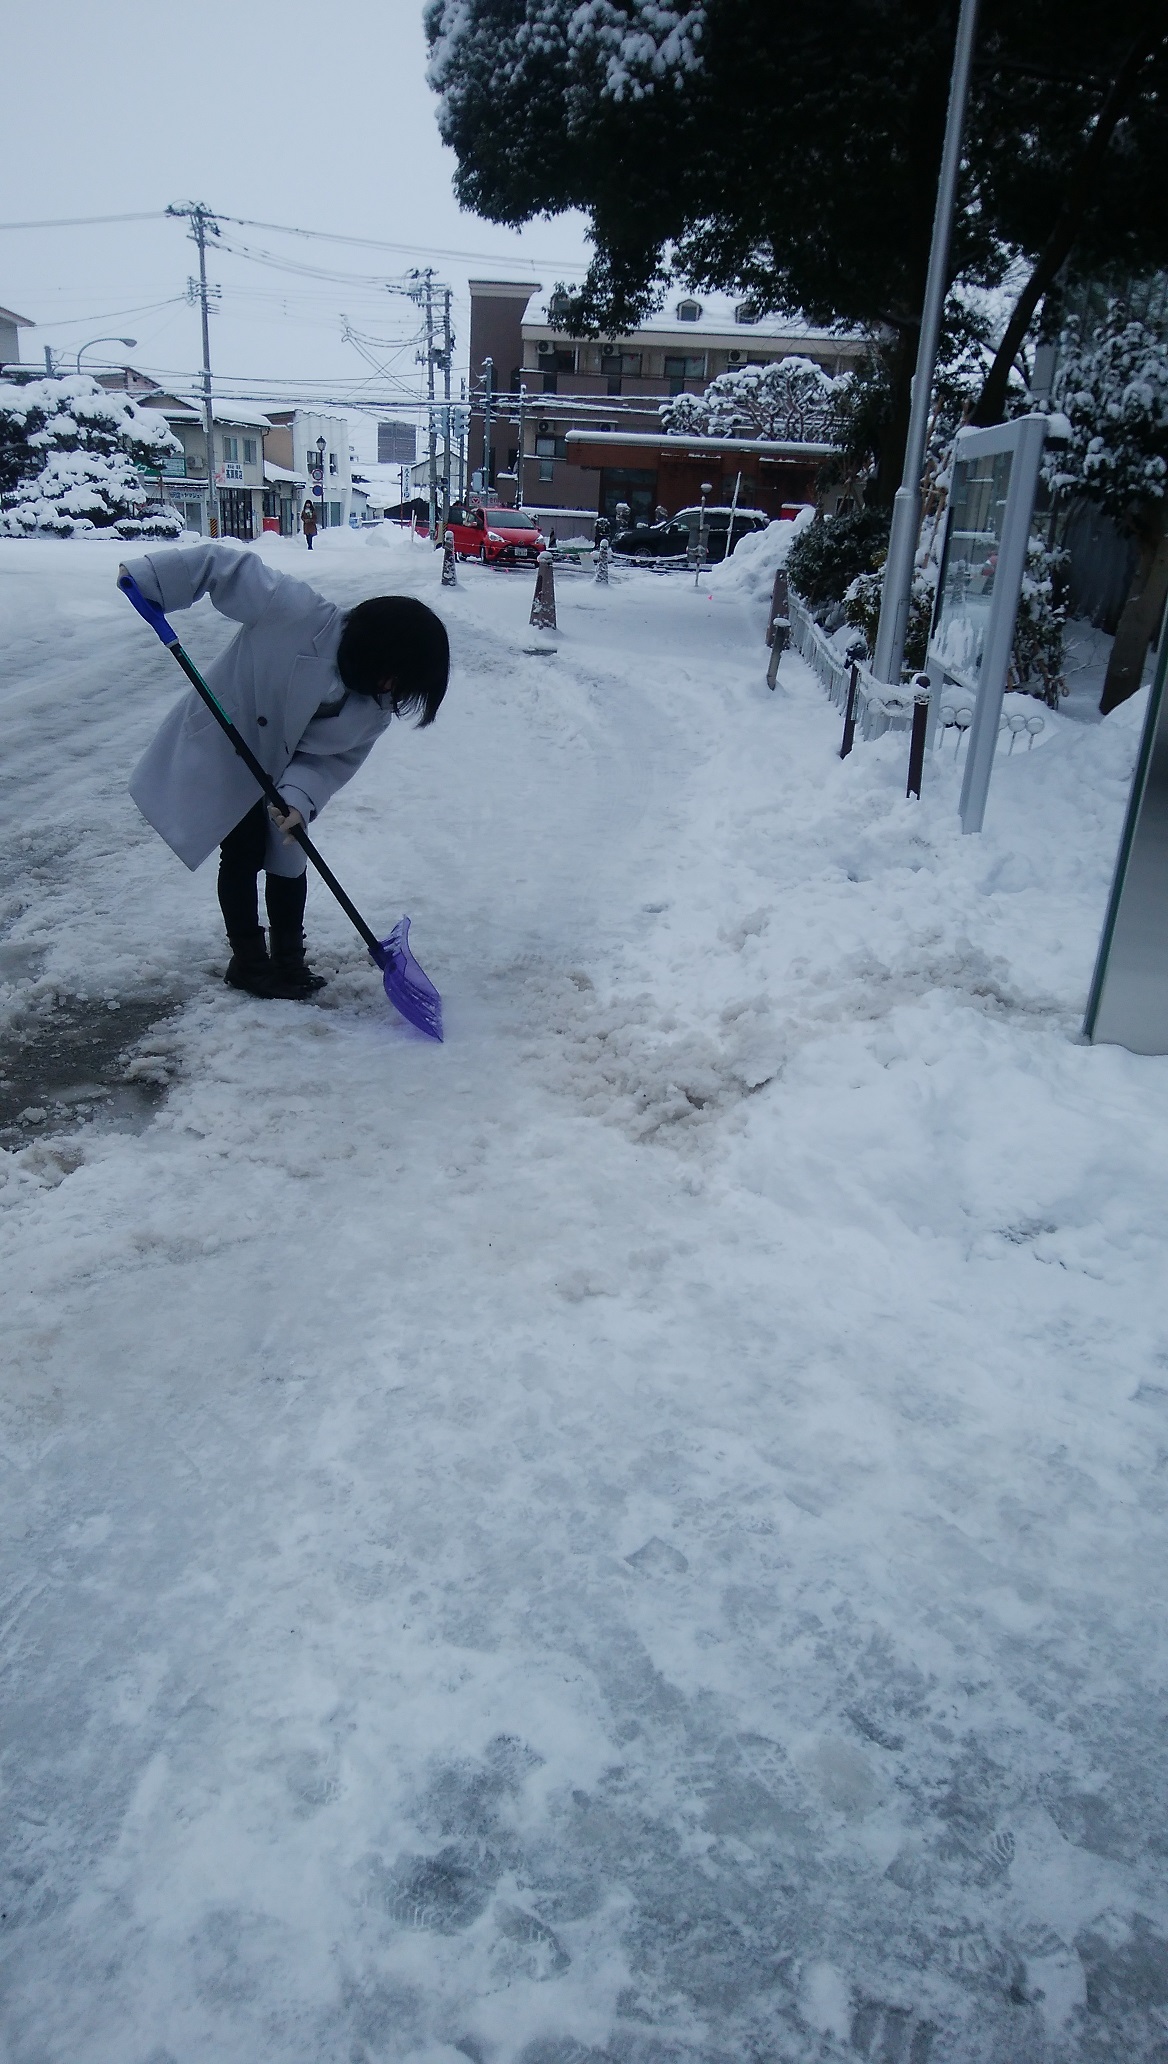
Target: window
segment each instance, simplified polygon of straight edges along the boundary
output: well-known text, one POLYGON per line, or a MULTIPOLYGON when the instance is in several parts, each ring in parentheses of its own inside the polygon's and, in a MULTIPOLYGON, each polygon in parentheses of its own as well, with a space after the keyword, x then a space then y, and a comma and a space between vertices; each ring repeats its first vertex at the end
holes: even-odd
POLYGON ((535 442, 535 452, 537 457, 554 457, 556 439, 550 435, 537 435, 535 442))
POLYGON ((556 394, 558 386, 557 375, 553 372, 544 372, 542 382, 542 391, 545 393, 556 394))
POLYGON ((342 503, 338 501, 330 501, 328 505, 329 517, 329 526, 339 528, 342 524, 342 503))
POLYGON ((679 322, 696 322, 701 319, 702 307, 698 301, 691 299, 684 299, 676 305, 676 317, 679 322))
POLYGON ((601 353, 601 370, 604 374, 612 376, 640 377, 642 369, 642 356, 641 352, 619 351, 606 351, 601 353))
POLYGON ((557 291, 550 298, 548 304, 549 316, 554 320, 559 320, 566 316, 570 304, 567 292, 557 291))
POLYGON ((224 460, 229 463, 238 463, 239 457, 239 439, 233 436, 223 435, 222 442, 224 460))
POLYGON ((329 467, 330 475, 336 475, 339 470, 338 456, 334 453, 329 453, 329 467))
POLYGON ((243 443, 244 463, 255 465, 257 459, 257 440, 250 438, 244 438, 243 443))
POLYGON ((737 324, 756 324, 759 319, 759 312, 755 305, 749 302, 744 302, 736 306, 734 312, 734 319, 737 324))
POLYGON ((554 477, 554 463, 552 459, 546 458, 539 461, 539 479, 543 482, 551 482, 554 477))
POLYGON ((664 374, 669 384, 669 390, 672 395, 681 394, 686 379, 701 379, 705 376, 706 363, 704 354, 665 354, 664 359, 664 374))

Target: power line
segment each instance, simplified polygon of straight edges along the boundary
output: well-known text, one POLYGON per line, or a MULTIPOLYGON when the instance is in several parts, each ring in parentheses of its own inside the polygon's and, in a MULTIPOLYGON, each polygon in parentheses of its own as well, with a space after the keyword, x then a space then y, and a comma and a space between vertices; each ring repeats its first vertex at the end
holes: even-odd
POLYGON ((187 296, 179 294, 152 303, 96 314, 91 314, 81 318, 62 318, 50 317, 38 326, 43 330, 82 326, 128 316, 153 312, 170 306, 187 305, 187 296))
POLYGON ((500 254, 432 246, 418 246, 390 241, 308 229, 245 218, 239 218, 224 214, 218 220, 249 227, 307 238, 402 253, 414 256, 428 256, 468 260, 481 263, 508 263, 537 266, 543 269, 577 269, 583 261, 578 257, 568 262, 565 258, 537 257, 521 253, 500 254))
POLYGON ((0 223, 0 230, 40 230, 53 228, 147 221, 165 219, 166 210, 153 210, 139 213, 83 217, 34 220, 0 223))
MULTIPOLYGON (((496 253, 449 247, 421 246, 389 240, 372 238, 220 214, 219 221, 281 234, 369 249, 390 251, 412 257, 438 257, 485 264, 503 264, 566 271, 579 270, 587 261, 579 256, 570 259, 518 252, 496 253)), ((152 210, 130 213, 82 217, 34 219, 0 223, 0 231, 40 230, 80 226, 95 226, 166 219, 170 210, 152 210)))

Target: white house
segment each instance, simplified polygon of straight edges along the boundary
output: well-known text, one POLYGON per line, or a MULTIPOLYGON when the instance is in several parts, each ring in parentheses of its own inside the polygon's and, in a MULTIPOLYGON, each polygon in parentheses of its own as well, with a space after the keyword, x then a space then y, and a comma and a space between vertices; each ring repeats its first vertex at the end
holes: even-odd
POLYGON ((266 449, 268 461, 305 480, 316 509, 318 526, 324 528, 347 526, 352 500, 349 438, 346 418, 302 408, 270 408, 264 418, 270 426, 266 449))

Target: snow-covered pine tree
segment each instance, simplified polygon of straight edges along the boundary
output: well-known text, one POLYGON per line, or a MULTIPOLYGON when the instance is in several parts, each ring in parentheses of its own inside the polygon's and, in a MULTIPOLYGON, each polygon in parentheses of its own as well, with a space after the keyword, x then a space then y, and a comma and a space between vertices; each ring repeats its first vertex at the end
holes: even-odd
POLYGON ((831 435, 833 408, 842 383, 828 376, 814 361, 795 355, 766 364, 732 369, 716 377, 701 395, 681 394, 661 406, 660 415, 666 432, 688 435, 738 436, 788 441, 826 441, 831 435))
POLYGON ((1071 426, 1070 443, 1050 446, 1046 469, 1051 488, 1064 501, 1081 494, 1099 503, 1137 543, 1139 559, 1118 625, 1100 704, 1105 715, 1138 690, 1147 649, 1168 597, 1168 353, 1163 336, 1116 304, 1102 325, 1088 334, 1073 328, 1058 385, 1058 401, 1071 426))
POLYGON ((42 533, 68 536, 79 530, 118 527, 122 534, 178 535, 182 523, 173 510, 148 515, 154 501, 147 475, 160 473, 166 456, 182 449, 159 412, 139 407, 127 394, 107 391, 88 375, 0 383, 0 533, 18 537, 42 533))

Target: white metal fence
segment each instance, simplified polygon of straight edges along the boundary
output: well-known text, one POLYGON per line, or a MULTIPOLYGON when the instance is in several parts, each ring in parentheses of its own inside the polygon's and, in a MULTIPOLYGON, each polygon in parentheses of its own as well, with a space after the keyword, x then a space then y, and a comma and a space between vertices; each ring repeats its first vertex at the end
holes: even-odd
POLYGON ((857 734, 866 741, 891 730, 910 730, 913 707, 913 692, 900 692, 877 680, 860 658, 849 658, 820 629, 803 599, 792 589, 789 593, 789 618, 792 644, 817 673, 834 705, 842 711, 846 709, 853 666, 856 670, 856 691, 852 710, 857 734))
MULTIPOLYGON (((792 588, 787 599, 791 642, 817 673, 834 706, 846 713, 853 666, 857 677, 852 712, 855 734, 868 741, 890 730, 911 730, 914 696, 912 688, 900 692, 878 681, 858 654, 864 648, 857 634, 854 658, 841 651, 817 625, 806 602, 792 588)), ((940 691, 932 742, 938 750, 947 731, 956 732, 955 752, 959 752, 972 720, 974 705, 966 692, 947 683, 940 691)), ((999 737, 1009 736, 1009 754, 1024 735, 1029 750, 1046 725, 1040 713, 1024 711, 1003 712, 999 725, 999 737)))

